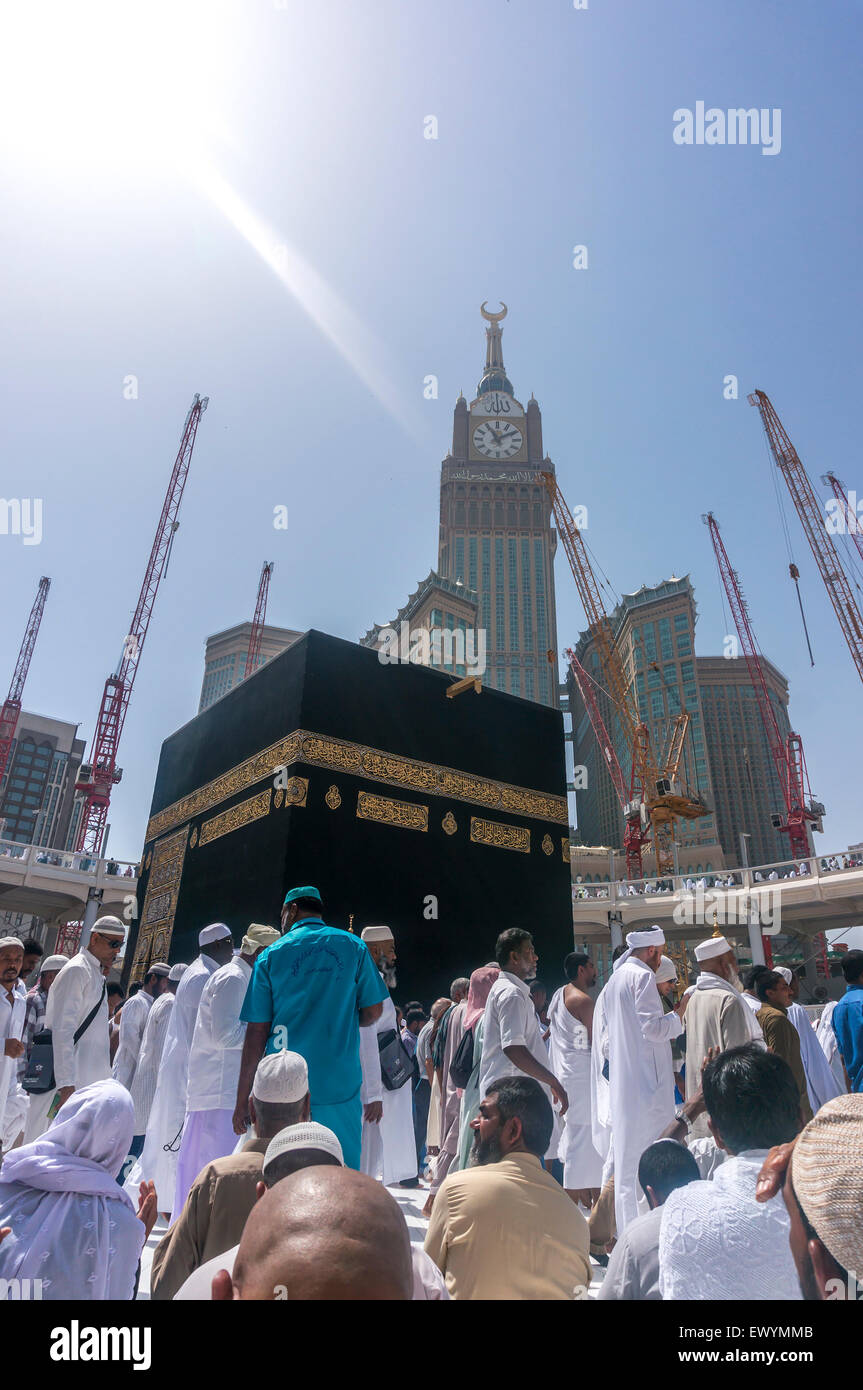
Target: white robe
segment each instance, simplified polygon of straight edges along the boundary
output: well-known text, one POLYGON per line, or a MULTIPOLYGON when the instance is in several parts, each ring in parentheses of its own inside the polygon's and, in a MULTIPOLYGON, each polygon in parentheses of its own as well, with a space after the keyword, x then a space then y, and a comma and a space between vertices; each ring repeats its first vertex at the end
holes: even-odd
POLYGON ((847 1088, 842 1059, 832 1021, 833 1014, 837 1001, 831 1000, 826 1004, 819 1020, 817 1032, 817 1038, 830 1066, 833 1075, 840 1089, 839 1094, 847 1093, 847 1088))
POLYGON ((633 956, 621 962, 603 990, 607 1023, 612 1156, 615 1181, 615 1212, 618 1238, 639 1212, 638 1163, 644 1151, 675 1118, 674 1083, 670 1042, 682 1032, 682 1019, 675 1013, 664 1014, 653 971, 638 957, 633 956))
POLYGON ((24 1127, 29 1101, 28 1095, 18 1084, 18 1060, 5 1055, 4 1044, 7 1038, 22 1039, 26 1009, 26 992, 15 986, 12 992, 12 1004, 8 1002, 5 989, 0 986, 0 1149, 5 1151, 12 1146, 24 1127))
POLYGON ((156 1089, 162 1054, 175 997, 172 992, 168 991, 156 999, 147 1016, 139 1057, 130 1089, 135 1108, 135 1136, 145 1134, 156 1089))
MULTIPOLYGON (((69 960, 58 973, 48 994, 44 1026, 52 1032, 55 1083, 58 1090, 71 1085, 77 1090, 111 1077, 107 999, 102 993, 105 982, 99 963, 86 948, 69 960), (73 1041, 75 1033, 101 998, 99 1010, 77 1044, 73 1041)), ((32 1142, 45 1131, 49 1124, 48 1115, 56 1090, 31 1097, 24 1137, 24 1144, 32 1142)))
POLYGON ((819 1042, 806 1010, 798 1003, 792 1003, 787 1010, 789 1020, 794 1024, 800 1038, 801 1054, 813 1116, 827 1102, 845 1093, 844 1084, 840 1087, 819 1042))
POLYGON ((417 1160, 413 1125, 412 1084, 408 1081, 396 1091, 389 1090, 383 1085, 378 1044, 378 1035, 397 1027, 395 1007, 388 994, 380 1018, 372 1025, 360 1029, 360 1052, 363 1076, 361 1092, 363 1106, 379 1101, 383 1104, 382 1119, 377 1123, 363 1122, 361 1162, 360 1171, 389 1185, 417 1176, 417 1160))
POLYGON ((158 1080, 147 1127, 144 1147, 139 1161, 133 1167, 124 1187, 131 1195, 142 1181, 151 1181, 155 1184, 160 1211, 172 1208, 176 1182, 177 1162, 186 1110, 189 1057, 200 998, 207 981, 219 964, 209 956, 202 954, 185 971, 179 983, 163 1048, 158 1080))
POLYGON ((557 990, 552 997, 548 1010, 550 1028, 549 1049, 549 1068, 565 1087, 569 1103, 563 1122, 557 1155, 564 1166, 564 1187, 570 1190, 596 1189, 601 1185, 603 1159, 594 1146, 591 1125, 591 1052, 587 1029, 566 1007, 564 987, 557 990))
POLYGON ((143 988, 122 1005, 119 1029, 119 1044, 114 1060, 112 1071, 113 1079, 130 1090, 139 1058, 143 1036, 150 1010, 154 1001, 152 996, 143 988))

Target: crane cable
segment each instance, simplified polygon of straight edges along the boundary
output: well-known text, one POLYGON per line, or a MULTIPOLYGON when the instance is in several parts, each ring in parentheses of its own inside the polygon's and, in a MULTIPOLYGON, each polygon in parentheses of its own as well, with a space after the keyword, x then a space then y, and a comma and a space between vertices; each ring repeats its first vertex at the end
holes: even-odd
POLYGON ((785 541, 789 574, 794 583, 811 667, 815 665, 802 598, 799 587, 799 570, 794 560, 791 538, 779 481, 780 470, 772 454, 766 432, 763 431, 763 446, 767 455, 768 465, 772 480, 785 541))

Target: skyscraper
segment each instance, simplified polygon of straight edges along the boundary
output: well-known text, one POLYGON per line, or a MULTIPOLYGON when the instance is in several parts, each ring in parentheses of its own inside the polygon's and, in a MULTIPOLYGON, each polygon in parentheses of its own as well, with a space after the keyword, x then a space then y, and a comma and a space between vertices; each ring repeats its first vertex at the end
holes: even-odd
POLYGON ((454 409, 452 452, 442 461, 438 573, 478 595, 478 625, 486 630, 487 682, 497 689, 554 707, 558 707, 557 638, 553 564, 557 538, 551 523, 551 501, 537 475, 540 470, 555 471, 550 459, 543 455, 541 411, 533 395, 525 408, 516 398, 503 363, 501 322, 507 312, 506 305, 494 314, 482 306, 481 312, 488 325, 486 364, 471 404, 460 394, 454 409))
POLYGON ((77 738, 78 725, 22 711, 19 716, 5 776, 0 787, 0 837, 20 843, 61 849, 69 847, 70 822, 75 798, 74 788, 77 771, 86 747, 84 740, 77 738))
MULTIPOLYGON (((245 669, 252 624, 247 621, 211 636, 206 641, 205 667, 198 712, 203 711, 245 678, 245 669)), ((262 630, 258 668, 283 651, 304 634, 264 624, 262 630)))
MULTIPOLYGON (((685 710, 691 716, 679 778, 713 807, 711 769, 705 744, 703 715, 694 650, 696 612, 693 589, 688 578, 673 578, 624 596, 610 616, 610 625, 629 682, 635 689, 640 718, 648 725, 654 750, 663 750, 672 721, 685 710)), ((567 681, 573 720, 573 753, 575 763, 587 767, 587 789, 576 792, 579 829, 583 843, 620 847, 623 841, 623 817, 608 770, 601 756, 580 694, 570 671, 567 681)), ((676 831, 682 869, 714 870, 724 866, 723 848, 718 839, 714 813, 691 821, 678 820, 676 831)), ((630 750, 622 744, 604 684, 597 645, 590 632, 581 634, 575 653, 598 687, 600 709, 607 729, 616 742, 617 754, 626 782, 630 775, 630 750)))

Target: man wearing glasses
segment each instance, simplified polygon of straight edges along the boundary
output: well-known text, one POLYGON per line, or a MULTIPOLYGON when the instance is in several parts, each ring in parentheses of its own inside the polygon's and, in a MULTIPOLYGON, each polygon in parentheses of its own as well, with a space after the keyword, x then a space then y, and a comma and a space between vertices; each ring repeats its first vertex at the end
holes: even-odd
POLYGON ((125 938, 125 926, 117 917, 105 916, 94 922, 87 945, 60 970, 48 995, 44 1026, 52 1033, 55 1090, 31 1096, 24 1142, 29 1143, 43 1133, 60 1108, 75 1090, 111 1076, 105 970, 110 971, 125 938))

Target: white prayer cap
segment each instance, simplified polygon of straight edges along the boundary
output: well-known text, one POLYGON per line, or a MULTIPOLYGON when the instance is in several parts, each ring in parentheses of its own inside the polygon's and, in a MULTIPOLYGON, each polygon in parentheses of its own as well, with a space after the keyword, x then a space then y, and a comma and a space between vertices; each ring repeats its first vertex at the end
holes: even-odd
POLYGON ((54 954, 40 961, 38 969, 40 974, 42 973, 60 971, 68 962, 70 958, 62 954, 54 954))
POLYGON ((709 960, 733 950, 732 946, 724 936, 714 936, 696 945, 694 953, 697 961, 701 962, 709 960))
POLYGON ((108 915, 99 918, 93 923, 92 930, 104 936, 114 938, 118 937, 125 938, 126 930, 125 924, 118 917, 108 915))
POLYGON ((218 922, 208 925, 199 932, 198 943, 201 947, 229 937, 231 936, 231 932, 227 925, 223 923, 218 922))
POLYGON ((793 972, 788 967, 782 966, 774 967, 776 973, 778 973, 785 980, 786 984, 790 985, 793 978, 793 972))
POLYGON ((267 1169, 273 1160, 287 1151, 313 1149, 335 1157, 340 1165, 344 1166, 343 1152, 340 1142, 332 1130, 316 1122, 308 1121, 289 1126, 283 1129, 271 1140, 265 1153, 262 1168, 262 1174, 266 1179, 267 1169))
POLYGON ((269 926, 252 922, 243 938, 240 952, 251 955, 264 949, 280 939, 280 932, 269 926))
POLYGON ((170 975, 170 967, 165 963, 161 962, 157 962, 150 965, 146 972, 148 974, 153 973, 159 976, 166 977, 170 975))
POLYGON ((183 963, 177 963, 170 968, 168 974, 168 979, 172 981, 179 981, 187 968, 187 965, 183 963))
POLYGON ((11 948, 17 948, 23 950, 23 940, 12 935, 0 938, 0 950, 11 948))
POLYGON ((365 927, 361 934, 361 939, 367 943, 372 942, 393 941, 393 934, 390 927, 383 925, 365 927))
POLYGON ((655 974, 655 980, 657 984, 669 982, 678 978, 677 969, 672 960, 666 956, 662 956, 659 966, 655 974))
POLYGON ((265 1055, 257 1065, 251 1094, 258 1100, 279 1104, 291 1104, 303 1099, 308 1092, 308 1069, 305 1059, 298 1053, 286 1049, 265 1055))

